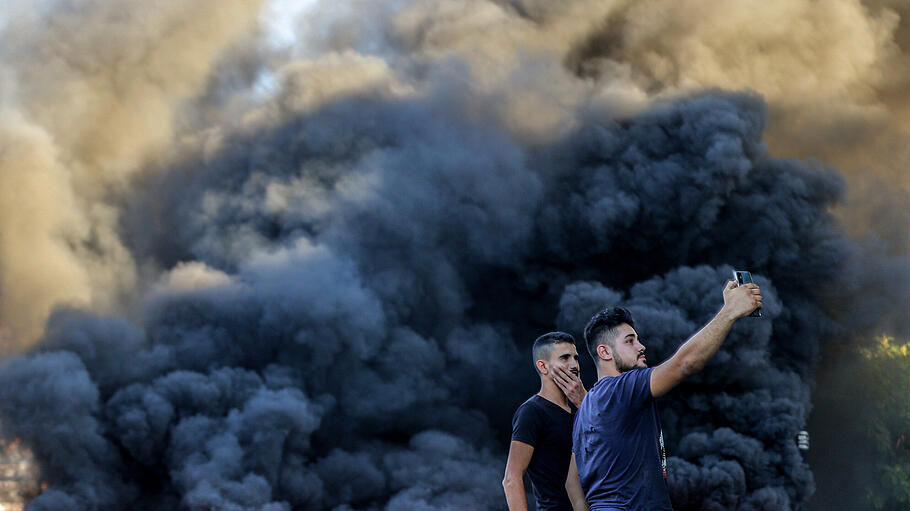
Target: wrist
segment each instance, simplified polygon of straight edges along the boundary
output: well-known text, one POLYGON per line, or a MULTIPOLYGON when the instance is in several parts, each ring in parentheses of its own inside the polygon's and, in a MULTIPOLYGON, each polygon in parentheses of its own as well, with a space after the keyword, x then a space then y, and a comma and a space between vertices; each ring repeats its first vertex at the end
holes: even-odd
POLYGON ((738 319, 738 316, 733 313, 725 304, 717 314, 715 317, 716 320, 722 323, 727 323, 731 325, 738 319))

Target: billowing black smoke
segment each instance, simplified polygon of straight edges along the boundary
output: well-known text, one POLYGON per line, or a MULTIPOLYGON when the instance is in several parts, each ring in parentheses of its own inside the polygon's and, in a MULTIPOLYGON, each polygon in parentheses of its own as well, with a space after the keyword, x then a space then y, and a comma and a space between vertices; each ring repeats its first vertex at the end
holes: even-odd
POLYGON ((147 300, 141 323, 61 309, 51 318, 46 339, 34 353, 10 361, 0 373, 0 405, 4 435, 27 439, 52 486, 30 504, 30 510, 460 510, 504 509, 500 482, 512 412, 536 387, 527 349, 538 333, 558 327, 577 333, 591 313, 605 304, 625 303, 634 311, 653 361, 663 360, 718 309, 731 267, 751 270, 767 296, 764 320, 741 320, 709 367, 661 401, 669 452, 672 496, 676 509, 786 510, 801 506, 813 492, 813 479, 792 441, 809 414, 810 371, 824 339, 846 328, 825 308, 855 250, 828 211, 845 193, 839 174, 818 164, 770 158, 761 141, 765 118, 762 100, 747 94, 710 93, 662 104, 622 122, 593 114, 563 141, 533 146, 467 113, 450 94, 389 100, 367 96, 337 101, 263 132, 230 136, 219 151, 184 161, 136 198, 122 227, 138 260, 175 269, 147 300))

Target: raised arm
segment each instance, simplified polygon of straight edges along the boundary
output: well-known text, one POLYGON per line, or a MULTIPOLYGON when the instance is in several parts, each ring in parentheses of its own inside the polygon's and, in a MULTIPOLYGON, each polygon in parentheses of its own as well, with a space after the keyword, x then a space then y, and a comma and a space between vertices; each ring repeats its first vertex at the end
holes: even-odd
POLYGON ((509 511, 527 511, 528 507, 526 493, 523 480, 523 477, 533 454, 534 447, 523 442, 515 440, 511 441, 504 478, 502 482, 509 511))
POLYGON ((735 321, 749 314, 761 305, 762 299, 759 287, 752 283, 737 286, 735 282, 728 281, 723 291, 724 305, 714 318, 682 345, 671 358, 654 368, 650 377, 651 392, 654 397, 663 395, 680 383, 683 379, 700 371, 718 350, 730 331, 735 321))

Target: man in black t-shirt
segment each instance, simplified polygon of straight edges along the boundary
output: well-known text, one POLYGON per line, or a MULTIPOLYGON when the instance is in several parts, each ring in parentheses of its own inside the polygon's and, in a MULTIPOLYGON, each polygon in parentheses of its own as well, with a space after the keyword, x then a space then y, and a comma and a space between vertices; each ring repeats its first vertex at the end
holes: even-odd
POLYGON ((572 432, 574 413, 585 395, 585 390, 579 378, 578 354, 573 336, 562 332, 552 332, 539 337, 532 348, 533 360, 541 381, 540 391, 522 404, 513 416, 513 429, 503 485, 509 511, 527 511, 528 507, 523 477, 526 472, 531 480, 538 511, 578 511, 587 509, 577 475, 570 477, 572 449, 572 432))

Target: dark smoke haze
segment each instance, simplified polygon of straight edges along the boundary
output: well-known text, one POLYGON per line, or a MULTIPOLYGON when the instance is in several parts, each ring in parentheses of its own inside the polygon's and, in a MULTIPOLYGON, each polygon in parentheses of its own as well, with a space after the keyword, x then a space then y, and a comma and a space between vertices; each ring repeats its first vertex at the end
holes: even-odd
MULTIPOLYGON (((643 36, 656 29, 635 3, 513 1, 361 3, 340 7, 316 6, 301 19, 298 45, 278 50, 256 37, 253 26, 260 2, 235 0, 235 14, 185 13, 177 2, 120 21, 113 13, 138 3, 81 1, 34 16, 64 33, 86 18, 103 39, 86 38, 79 51, 95 67, 72 62, 51 32, 1 56, 24 79, 48 72, 22 56, 31 52, 57 63, 65 88, 50 80, 37 93, 10 87, 0 141, 17 149, 0 155, 2 185, 33 161, 47 163, 33 186, 53 215, 35 236, 0 221, 0 242, 25 251, 1 260, 0 336, 25 336, 49 314, 39 342, 0 369, 2 435, 23 438, 31 446, 51 487, 29 504, 31 510, 482 510, 506 507, 500 486, 512 412, 537 386, 527 354, 538 333, 558 328, 578 334, 590 314, 608 303, 631 307, 654 362, 662 360, 717 311, 731 268, 750 269, 766 295, 765 319, 740 321, 709 366, 660 402, 670 458, 670 488, 676 510, 802 510, 816 488, 793 440, 810 417, 814 367, 825 347, 880 328, 906 336, 910 265, 900 244, 907 225, 898 213, 854 238, 845 224, 864 215, 834 216, 835 207, 849 211, 852 177, 816 160, 778 158, 763 142, 784 97, 799 103, 809 78, 791 85, 776 74, 753 85, 731 70, 729 83, 684 73, 685 45, 661 46, 668 61, 644 74, 634 67, 648 58, 643 36), (17 323, 28 303, 9 282, 17 268, 28 268, 24 282, 46 282, 40 257, 29 266, 28 250, 50 255, 67 290, 32 291, 40 310, 17 323), (76 115, 43 107, 42 101, 90 88, 102 127, 63 129, 57 123, 76 115), (134 126, 133 114, 159 120, 150 134, 134 126), (729 92, 711 87, 752 88, 759 92, 729 92)), ((890 10, 864 19, 876 37, 857 59, 874 69, 877 45, 898 51, 887 36, 901 27, 890 10)), ((820 66, 850 86, 821 88, 830 98, 855 98, 856 80, 820 66)), ((830 18, 868 12, 857 3, 844 0, 830 18)), ((664 36, 670 41, 690 28, 684 15, 664 36)), ((4 195, 2 209, 16 219, 18 202, 4 195)), ((29 32, 24 22, 5 27, 4 37, 29 32)), ((903 188, 882 200, 903 201, 903 188)))

